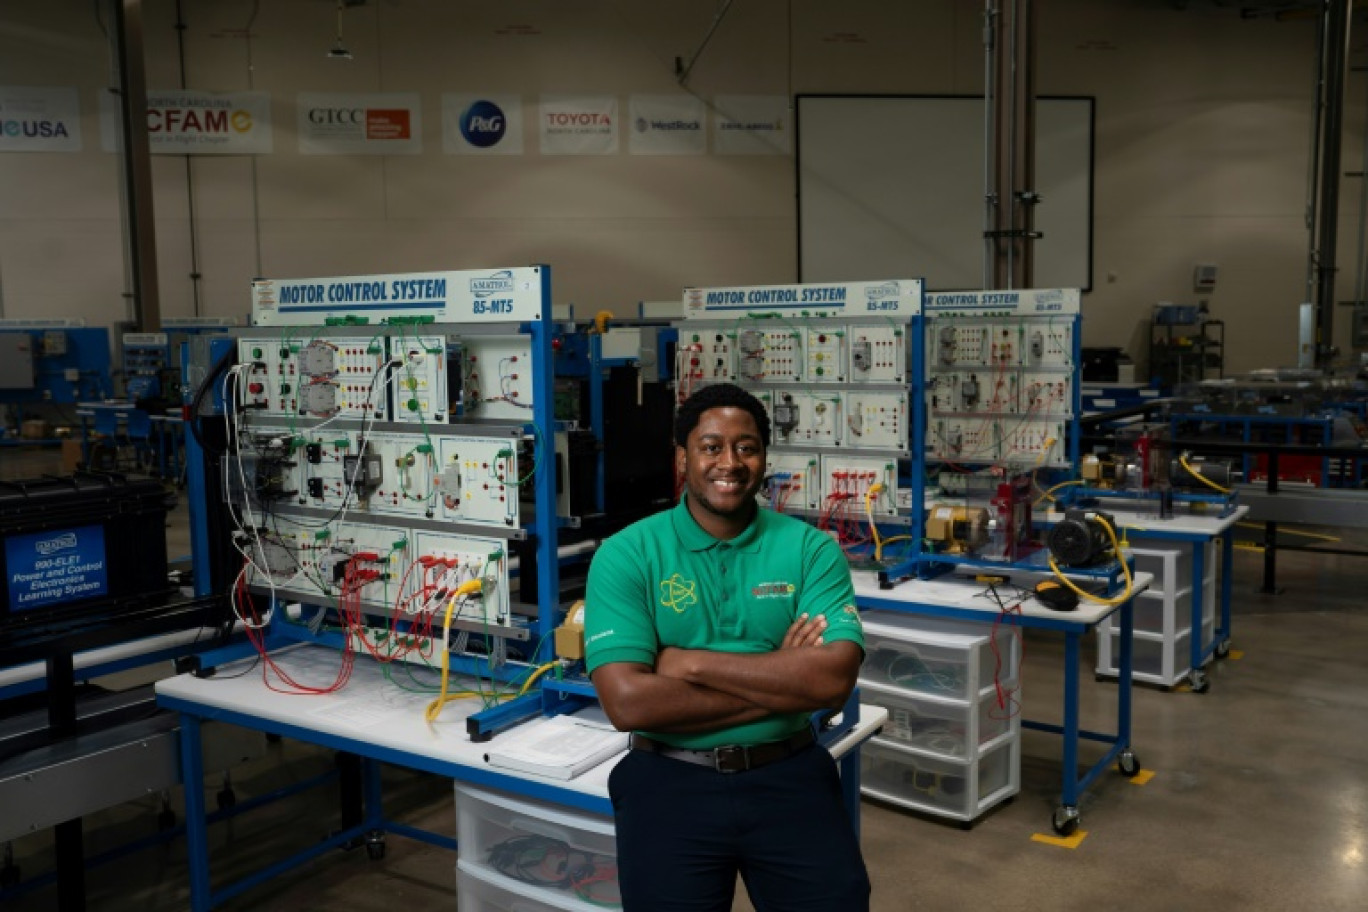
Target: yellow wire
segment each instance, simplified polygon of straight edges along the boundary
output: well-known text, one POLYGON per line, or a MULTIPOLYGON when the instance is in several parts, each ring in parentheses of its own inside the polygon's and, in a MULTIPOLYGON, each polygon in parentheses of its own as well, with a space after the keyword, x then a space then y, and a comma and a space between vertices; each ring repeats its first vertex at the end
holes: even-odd
POLYGON ((1042 492, 1042 496, 1035 501, 1032 506, 1037 506, 1042 502, 1048 498, 1053 503, 1056 499, 1052 496, 1054 492, 1064 487, 1083 484, 1086 482, 1081 479, 1062 482, 1042 492))
POLYGON ((870 486, 865 495, 865 510, 871 533, 875 543, 874 557, 876 561, 882 560, 882 550, 883 542, 880 538, 878 530, 872 514, 872 497, 884 489, 884 485, 876 482, 870 486))
POLYGON ((1087 592, 1079 588, 1062 573, 1051 553, 1048 558, 1049 565, 1059 581, 1083 599, 1103 605, 1120 605, 1131 597, 1133 590, 1133 578, 1114 529, 1106 519, 1099 515, 1095 517, 1107 532, 1117 556, 1121 561, 1123 573, 1126 583, 1126 590, 1118 596, 1106 598, 1087 592))
POLYGON ((527 693, 531 686, 536 680, 558 664, 555 660, 539 666, 527 679, 518 692, 518 697, 527 693))
POLYGON ((440 687, 439 696, 428 705, 425 712, 425 719, 429 722, 434 722, 447 702, 465 697, 469 692, 463 692, 463 696, 447 693, 449 681, 449 631, 453 613, 457 601, 482 589, 482 579, 477 577, 462 584, 453 592, 446 609, 443 624, 443 638, 440 687))
POLYGON ((1231 489, 1223 487, 1215 483, 1193 468, 1188 462, 1185 455, 1180 454, 1179 459, 1180 465, 1191 475, 1209 487, 1223 494, 1227 494, 1231 493, 1231 489))

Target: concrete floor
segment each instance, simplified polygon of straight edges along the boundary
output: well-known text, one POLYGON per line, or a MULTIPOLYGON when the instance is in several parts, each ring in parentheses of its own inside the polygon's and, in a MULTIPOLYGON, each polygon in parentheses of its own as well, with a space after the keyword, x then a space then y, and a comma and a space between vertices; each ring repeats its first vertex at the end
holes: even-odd
MULTIPOLYGON (((1136 688, 1133 744, 1151 780, 1139 786, 1112 771, 1083 799, 1082 843, 1071 849, 1032 840, 1048 832, 1059 783, 1058 738, 1023 732, 1022 793, 966 831, 866 801, 862 810, 862 843, 874 886, 873 909, 1116 910, 1363 910, 1368 902, 1368 778, 1361 770, 1368 751, 1368 615, 1363 594, 1368 564, 1363 558, 1280 553, 1277 596, 1258 594, 1263 558, 1243 549, 1236 554, 1233 641, 1236 654, 1212 667, 1210 691, 1204 695, 1136 688)), ((335 853, 223 905, 228 910, 374 910, 455 908, 452 853, 393 836, 383 861, 367 861, 364 852, 335 853)), ((216 883, 254 869, 308 845, 337 824, 334 789, 324 787, 210 828, 216 883)), ((187 908, 185 844, 174 840, 89 872, 89 909, 157 912, 187 908)), ((387 773, 387 811, 406 822, 451 833, 455 822, 449 781, 393 769, 387 773)), ((324 772, 333 762, 326 752, 285 742, 233 774, 239 801, 324 772)), ((1024 709, 1029 718, 1056 718, 1058 711, 1063 650, 1057 637, 1029 636, 1025 642, 1024 709)), ((97 853, 154 833, 159 802, 150 798, 87 819, 87 852, 97 853)), ((1084 722, 1107 728, 1114 708, 1114 685, 1084 680, 1084 722)), ((51 869, 50 836, 39 834, 13 844, 25 877, 51 869)), ((46 458, 0 450, 0 477, 16 477, 46 458)), ((55 890, 38 890, 4 907, 19 912, 55 909, 55 890)), ((169 553, 184 554, 184 506, 172 517, 169 553)), ((206 786, 211 806, 219 784, 206 786)), ((1367 535, 1347 542, 1368 547, 1367 535)))

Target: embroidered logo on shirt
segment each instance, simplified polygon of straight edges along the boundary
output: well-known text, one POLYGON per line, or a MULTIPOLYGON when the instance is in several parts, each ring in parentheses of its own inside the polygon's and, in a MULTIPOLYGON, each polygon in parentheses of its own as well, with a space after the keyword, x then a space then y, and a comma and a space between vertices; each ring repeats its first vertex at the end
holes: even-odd
POLYGON ((781 598, 792 595, 796 590, 796 586, 788 582, 778 581, 780 582, 763 582, 752 587, 751 592, 752 597, 756 599, 781 598))
POLYGON ((679 573, 675 573, 669 579, 660 581, 660 603, 678 613, 682 613, 691 606, 697 604, 696 581, 683 579, 679 573))
POLYGON ((858 627, 862 626, 861 620, 858 609, 855 605, 847 605, 842 608, 840 613, 829 616, 829 621, 833 623, 852 623, 858 627))

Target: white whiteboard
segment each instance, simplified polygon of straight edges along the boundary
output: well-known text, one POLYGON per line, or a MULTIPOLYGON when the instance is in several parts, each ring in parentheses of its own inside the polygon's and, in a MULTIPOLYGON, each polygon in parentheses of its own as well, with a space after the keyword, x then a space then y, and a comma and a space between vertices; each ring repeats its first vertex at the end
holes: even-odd
MULTIPOLYGON (((984 288, 984 103, 982 97, 798 95, 796 119, 800 282, 843 281, 905 275, 925 278, 928 291, 984 288)), ((1093 98, 1037 98, 1036 109, 1036 189, 1042 199, 1035 211, 1035 229, 1044 235, 1035 242, 1034 287, 1092 289, 1093 98)))

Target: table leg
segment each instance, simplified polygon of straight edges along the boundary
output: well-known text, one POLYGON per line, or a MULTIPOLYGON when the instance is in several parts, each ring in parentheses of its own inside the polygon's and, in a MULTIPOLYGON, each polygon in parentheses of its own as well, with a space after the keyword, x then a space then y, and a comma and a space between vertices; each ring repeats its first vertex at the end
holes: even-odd
MULTIPOLYGON (((1125 602, 1120 609, 1121 617, 1121 636, 1118 675, 1117 732, 1117 743, 1122 747, 1123 771, 1125 770, 1124 758, 1131 747, 1133 663, 1134 628, 1134 596, 1125 602)), ((1131 753, 1131 763, 1135 763, 1133 753, 1131 753)))
POLYGON ((1205 674, 1202 669, 1207 651, 1207 645, 1203 640, 1203 620, 1205 596, 1205 542, 1192 542, 1193 562, 1193 581, 1191 593, 1191 625, 1189 650, 1190 656, 1189 681, 1194 692, 1201 693, 1206 692, 1208 685, 1205 674))
POLYGON ((181 712, 180 723, 181 766, 185 806, 185 826, 192 912, 209 912, 212 905, 211 898, 206 811, 203 790, 203 759, 199 718, 181 712))
MULTIPOLYGON (((1077 808, 1079 790, 1078 755, 1080 721, 1079 716, 1079 687, 1080 633, 1070 631, 1065 633, 1065 672, 1063 738, 1063 768, 1062 805, 1067 808, 1077 808)), ((1123 662, 1125 657, 1123 644, 1123 662)))
POLYGON ((1220 612, 1219 629, 1217 633, 1217 654, 1223 656, 1228 653, 1232 627, 1231 620, 1231 603, 1233 586, 1232 582, 1234 541, 1233 529, 1227 531, 1222 540, 1220 595, 1220 612))

